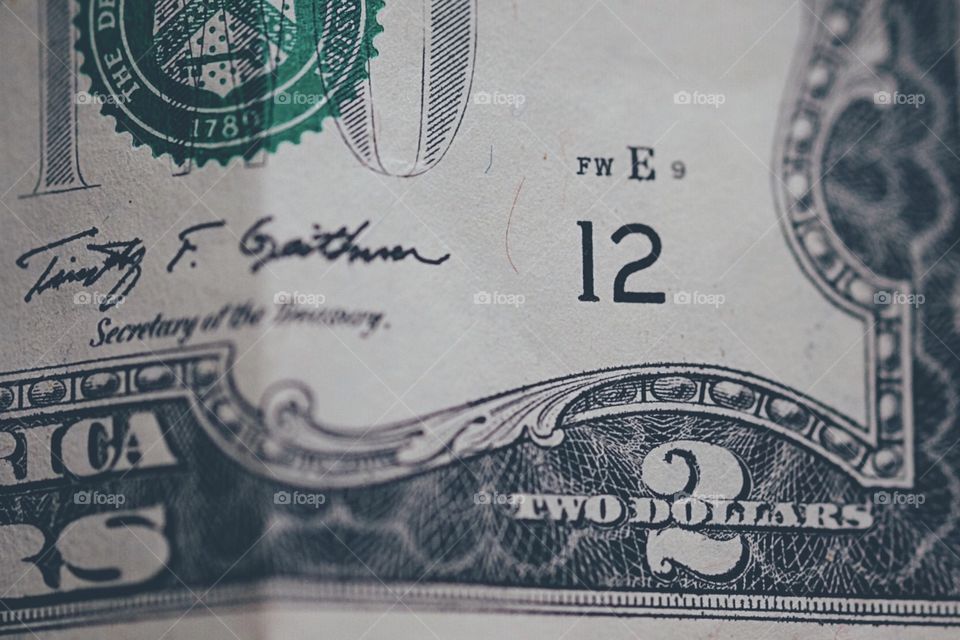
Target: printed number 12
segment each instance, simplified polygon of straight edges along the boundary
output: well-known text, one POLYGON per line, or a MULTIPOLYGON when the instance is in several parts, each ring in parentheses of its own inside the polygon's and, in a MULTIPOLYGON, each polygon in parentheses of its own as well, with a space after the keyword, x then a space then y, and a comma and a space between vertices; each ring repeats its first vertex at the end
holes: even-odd
MULTIPOLYGON (((613 302, 618 303, 636 303, 663 304, 665 300, 665 292, 639 292, 626 290, 626 280, 636 272, 650 267, 660 256, 662 245, 659 235, 649 226, 639 223, 625 224, 612 234, 611 239, 615 244, 619 244, 626 237, 633 234, 642 234, 651 242, 651 248, 648 254, 638 260, 626 264, 618 271, 613 284, 613 302)), ((578 221, 577 225, 581 227, 583 291, 578 300, 585 302, 599 302, 594 289, 594 266, 593 225, 591 221, 578 221)))

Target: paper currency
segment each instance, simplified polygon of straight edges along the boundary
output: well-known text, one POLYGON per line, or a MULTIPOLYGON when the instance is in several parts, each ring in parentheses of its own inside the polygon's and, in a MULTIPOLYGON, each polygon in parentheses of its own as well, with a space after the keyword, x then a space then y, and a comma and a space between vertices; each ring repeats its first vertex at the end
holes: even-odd
POLYGON ((958 226, 957 3, 835 0, 719 3, 606 0, 2 0, 0 19, 2 177, 0 412, 0 632, 75 637, 308 637, 314 627, 338 637, 485 637, 499 633, 625 637, 953 637, 960 619, 958 226))

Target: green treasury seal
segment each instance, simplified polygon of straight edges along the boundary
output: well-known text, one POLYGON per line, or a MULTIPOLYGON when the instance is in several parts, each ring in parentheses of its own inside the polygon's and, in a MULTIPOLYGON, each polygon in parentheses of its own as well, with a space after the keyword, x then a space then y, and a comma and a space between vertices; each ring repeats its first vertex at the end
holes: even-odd
POLYGON ((157 156, 168 153, 179 163, 191 160, 200 165, 212 159, 224 164, 236 156, 252 157, 261 150, 274 151, 282 140, 297 142, 305 130, 320 131, 323 118, 337 115, 339 106, 354 96, 356 84, 366 77, 368 61, 377 54, 371 42, 380 29, 375 17, 384 0, 80 0, 78 47, 85 58, 81 69, 92 78, 91 92, 102 105, 102 112, 115 118, 118 131, 132 133, 134 145, 148 144, 157 156))

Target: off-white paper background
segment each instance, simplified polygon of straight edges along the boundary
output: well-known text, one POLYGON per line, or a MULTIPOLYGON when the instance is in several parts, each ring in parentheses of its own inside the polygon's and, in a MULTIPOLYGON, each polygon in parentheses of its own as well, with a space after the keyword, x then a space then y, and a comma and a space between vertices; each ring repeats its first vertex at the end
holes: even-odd
MULTIPOLYGON (((312 326, 250 329, 193 338, 190 344, 231 339, 239 357, 233 374, 241 391, 254 402, 276 380, 298 378, 314 389, 321 420, 358 428, 428 412, 541 380, 604 367, 662 362, 706 363, 754 372, 804 392, 863 423, 865 414, 864 325, 828 304, 800 272, 777 225, 770 171, 779 106, 803 11, 787 2, 613 2, 592 7, 579 1, 533 0, 517 2, 481 1, 474 91, 524 96, 522 106, 470 104, 450 152, 431 172, 412 179, 382 177, 359 165, 328 120, 324 130, 270 156, 265 168, 207 166, 176 178, 169 160, 154 158, 90 104, 79 107, 83 175, 99 189, 23 200, 37 178, 37 41, 27 28, 35 21, 32 4, 12 4, 23 25, 7 16, 0 23, 4 91, 0 95, 4 141, 0 165, 9 213, 3 219, 0 254, 7 265, 0 322, 16 328, 15 339, 0 342, 1 368, 11 370, 176 347, 171 339, 90 349, 100 311, 71 303, 75 289, 44 293, 28 305, 21 299, 39 271, 15 269, 12 262, 25 249, 96 225, 103 239, 142 238, 148 250, 140 283, 123 306, 108 313, 115 323, 214 311, 224 303, 250 300, 270 308, 276 291, 319 293, 332 305, 384 311, 390 328, 362 340, 355 332, 312 326), (278 262, 253 275, 238 250, 239 235, 263 214, 276 216, 271 229, 279 239, 308 234, 313 221, 334 228, 369 220, 376 225, 361 238, 368 244, 411 244, 425 255, 453 254, 444 266, 327 263, 319 258, 278 262), (623 264, 647 254, 649 243, 636 235, 615 246, 608 236, 623 223, 650 224, 664 241, 660 261, 630 279, 629 289, 666 292, 665 305, 613 304, 613 277, 623 264), (162 270, 179 245, 177 233, 191 224, 225 218, 229 229, 200 233, 196 270, 182 263, 173 275, 162 270), (598 303, 580 303, 580 232, 576 220, 594 221, 598 303), (644 184, 623 179, 629 167, 627 145, 654 145, 658 179, 644 184), (575 176, 579 155, 614 157, 614 177, 575 176), (679 90, 724 94, 724 105, 676 105, 672 96, 679 90), (481 291, 523 295, 522 307, 474 305, 472 296, 481 291), (724 295, 723 306, 672 304, 677 291, 724 295), (687 163, 687 177, 680 182, 669 177, 673 159, 687 163)), ((401 163, 409 154, 418 103, 416 35, 423 14, 411 0, 392 0, 379 16, 385 27, 373 73, 386 163, 401 163)))

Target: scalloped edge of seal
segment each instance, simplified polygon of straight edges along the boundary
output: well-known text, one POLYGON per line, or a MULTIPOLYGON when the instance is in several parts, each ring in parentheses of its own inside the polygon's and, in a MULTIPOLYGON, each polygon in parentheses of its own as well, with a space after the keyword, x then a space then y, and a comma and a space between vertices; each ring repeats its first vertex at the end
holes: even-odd
MULTIPOLYGON (((338 99, 330 103, 329 110, 319 117, 310 117, 284 131, 263 137, 263 143, 257 146, 257 152, 276 153, 282 143, 299 145, 304 132, 319 133, 323 131, 323 121, 330 117, 339 117, 340 105, 356 97, 356 87, 369 76, 369 63, 380 55, 374 44, 375 39, 384 29, 376 17, 385 5, 385 0, 358 0, 367 6, 364 41, 360 45, 364 53, 364 60, 357 66, 358 70, 346 74, 353 77, 339 89, 338 99)), ((237 158, 250 159, 257 153, 248 154, 233 147, 224 152, 219 153, 206 149, 194 148, 188 153, 188 147, 155 140, 144 140, 137 136, 137 131, 125 123, 126 117, 110 99, 101 102, 100 114, 114 119, 116 134, 131 136, 131 148, 148 147, 154 158, 168 157, 179 166, 191 161, 201 168, 211 160, 224 167, 237 158)), ((82 60, 78 68, 91 82, 89 94, 106 96, 114 95, 99 73, 92 52, 92 48, 86 28, 87 11, 96 0, 75 0, 78 10, 72 21, 78 32, 74 45, 82 60)))

